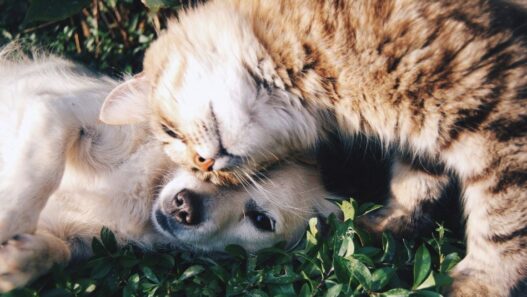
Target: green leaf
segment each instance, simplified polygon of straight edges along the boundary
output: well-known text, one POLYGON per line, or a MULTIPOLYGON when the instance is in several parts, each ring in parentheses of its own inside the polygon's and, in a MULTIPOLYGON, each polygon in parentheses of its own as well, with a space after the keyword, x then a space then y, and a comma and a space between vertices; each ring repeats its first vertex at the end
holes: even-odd
POLYGON ((368 202, 359 206, 358 211, 358 215, 364 215, 374 211, 383 207, 383 205, 376 204, 369 202, 368 202))
POLYGON ((30 4, 24 19, 23 23, 27 24, 39 21, 43 21, 47 22, 52 21, 59 21, 67 18, 79 12, 90 4, 91 0, 31 0, 30 4))
POLYGON ((354 229, 359 238, 360 242, 362 246, 367 246, 371 244, 373 240, 373 238, 372 234, 361 229, 355 226, 354 229))
POLYGON ((300 297, 308 297, 312 296, 312 292, 309 285, 307 283, 303 285, 298 295, 300 297))
POLYGON ((381 296, 386 297, 409 297, 411 292, 408 290, 400 288, 395 288, 397 289, 392 289, 388 291, 381 294, 381 296))
POLYGON ((122 266, 125 268, 131 268, 135 266, 140 263, 140 260, 130 255, 126 255, 119 258, 119 262, 121 266, 122 266))
POLYGON ((347 259, 352 258, 353 258, 358 260, 368 266, 374 266, 374 263, 372 259, 366 255, 364 254, 356 253, 347 259))
POLYGON ((435 292, 426 290, 420 290, 422 291, 417 291, 412 294, 412 297, 414 296, 421 297, 442 297, 444 296, 439 293, 435 292))
POLYGON ((243 260, 247 258, 247 253, 244 248, 238 245, 229 245, 225 247, 225 251, 228 253, 232 256, 238 259, 243 260))
POLYGON ((380 260, 382 262, 391 262, 394 260, 396 253, 396 245, 395 240, 391 234, 386 232, 383 232, 382 237, 383 251, 384 251, 383 255, 380 260))
POLYGON ((316 236, 318 233, 318 229, 317 227, 318 223, 318 219, 315 217, 311 218, 310 218, 308 223, 309 227, 309 232, 314 236, 316 236))
POLYGON ((190 278, 199 274, 205 270, 205 269, 203 266, 199 265, 194 265, 189 267, 181 274, 181 275, 179 278, 180 281, 190 278))
POLYGON ((382 252, 382 250, 376 247, 366 246, 365 247, 361 247, 357 248, 355 252, 358 253, 363 254, 371 258, 376 256, 382 252))
POLYGON ((403 238, 403 241, 404 249, 406 253, 406 261, 405 259, 406 264, 410 264, 412 262, 413 256, 413 251, 412 244, 407 240, 403 238))
POLYGON ((436 286, 439 287, 444 287, 449 286, 452 282, 452 278, 446 273, 437 273, 433 276, 435 277, 436 286))
MULTIPOLYGON (((72 293, 62 288, 54 288, 44 294, 43 297, 65 297, 74 296, 72 293)), ((36 295, 31 295, 19 294, 19 292, 15 292, 14 294, 11 294, 15 297, 30 296, 34 296, 36 295)))
POLYGON ((436 284, 434 276, 434 272, 430 273, 426 279, 416 288, 417 290, 430 288, 435 286, 436 284))
POLYGON ((461 257, 457 253, 453 252, 455 253, 448 254, 443 260, 440 266, 440 272, 448 272, 457 264, 461 261, 461 257))
POLYGON ((175 6, 180 3, 179 2, 178 0, 141 0, 145 6, 152 10, 156 11, 162 8, 166 8, 175 6))
POLYGON ((100 261, 94 268, 93 266, 91 277, 94 279, 102 279, 108 275, 112 269, 113 266, 111 262, 104 261, 100 261))
MULTIPOLYGON (((324 295, 324 297, 335 297, 339 295, 342 290, 343 285, 341 284, 334 284, 328 289, 324 295)), ((328 281, 326 284, 327 285, 328 281)))
POLYGON ((379 291, 381 290, 388 284, 395 272, 395 269, 391 267, 383 267, 385 268, 380 268, 375 270, 372 274, 371 283, 372 281, 371 289, 374 291, 379 291))
POLYGON ((103 227, 100 233, 101 241, 108 252, 113 253, 117 252, 118 248, 116 239, 112 231, 106 227, 103 227))
POLYGON ((318 242, 316 237, 318 232, 317 226, 318 220, 316 217, 312 217, 314 218, 310 218, 308 224, 309 226, 307 234, 307 239, 308 243, 312 244, 313 246, 317 245, 318 242))
POLYGON ((344 239, 343 239, 338 252, 338 255, 342 257, 348 257, 354 254, 355 244, 354 246, 353 238, 351 237, 344 237, 344 239))
POLYGON ((357 204, 356 200, 350 199, 350 201, 344 201, 339 205, 342 212, 344 216, 344 221, 351 220, 355 219, 357 204))
POLYGON ((269 296, 263 291, 258 289, 254 290, 251 290, 253 291, 247 293, 246 296, 251 297, 265 297, 269 296))
POLYGON ((427 278, 430 273, 431 269, 431 259, 430 254, 427 248, 422 244, 418 249, 415 255, 414 265, 413 270, 414 279, 412 288, 415 289, 427 278))
POLYGON ((100 240, 95 237, 92 238, 92 242, 91 244, 92 250, 95 256, 99 256, 99 257, 108 255, 108 253, 105 248, 103 244, 100 240))
POLYGON ((333 261, 334 269, 337 280, 342 283, 348 283, 351 277, 351 273, 348 267, 348 264, 346 259, 341 257, 335 257, 333 261))
POLYGON ((371 280, 372 278, 371 273, 367 267, 367 266, 358 260, 353 258, 348 258, 350 259, 346 259, 348 268, 350 272, 352 277, 358 281, 363 287, 369 290, 371 289, 371 280))
POLYGON ((147 267, 143 267, 142 271, 146 278, 156 284, 159 284, 160 282, 160 281, 156 274, 155 274, 151 268, 147 267))
POLYGON ((277 296, 281 295, 286 296, 295 296, 295 292, 294 289, 293 284, 277 284, 275 285, 270 285, 269 288, 270 288, 269 295, 272 296, 277 296))

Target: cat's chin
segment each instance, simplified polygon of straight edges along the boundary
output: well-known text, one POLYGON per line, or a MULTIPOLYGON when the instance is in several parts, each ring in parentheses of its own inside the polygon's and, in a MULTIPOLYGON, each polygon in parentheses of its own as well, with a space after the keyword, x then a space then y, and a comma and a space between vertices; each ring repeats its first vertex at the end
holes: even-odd
POLYGON ((254 178, 259 179, 258 175, 263 174, 270 169, 280 165, 283 162, 273 161, 275 162, 269 161, 268 162, 256 163, 257 162, 244 164, 246 166, 241 166, 236 169, 228 170, 201 171, 194 167, 190 169, 196 177, 206 182, 209 182, 219 186, 234 186, 242 184, 246 184, 254 182, 254 178))
POLYGON ((236 173, 232 171, 217 171, 205 172, 194 169, 192 170, 196 177, 206 182, 210 182, 216 185, 221 186, 227 186, 238 185, 243 182, 238 178, 236 173))

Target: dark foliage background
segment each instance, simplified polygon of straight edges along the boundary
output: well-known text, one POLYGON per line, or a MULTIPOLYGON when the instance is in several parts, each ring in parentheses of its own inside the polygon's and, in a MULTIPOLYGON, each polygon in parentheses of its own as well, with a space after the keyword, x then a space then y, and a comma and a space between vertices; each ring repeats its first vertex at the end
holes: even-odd
POLYGON ((164 20, 169 16, 176 14, 178 9, 191 5, 197 1, 185 0, 145 0, 144 3, 138 0, 0 0, 0 44, 5 44, 15 39, 20 41, 25 47, 38 47, 76 60, 96 70, 102 71, 112 75, 117 75, 122 72, 136 72, 140 70, 142 58, 144 51, 156 35, 156 30, 163 27, 164 20))

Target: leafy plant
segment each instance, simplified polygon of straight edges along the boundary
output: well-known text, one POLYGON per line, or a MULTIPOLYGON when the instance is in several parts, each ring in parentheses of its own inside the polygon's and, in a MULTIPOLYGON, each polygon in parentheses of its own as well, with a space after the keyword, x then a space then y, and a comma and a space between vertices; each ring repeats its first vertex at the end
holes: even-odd
POLYGON ((332 216, 326 222, 328 230, 321 232, 316 217, 310 220, 303 248, 289 252, 280 245, 264 249, 253 256, 238 246, 229 246, 220 258, 200 255, 192 255, 186 252, 143 253, 131 246, 118 250, 114 236, 109 229, 103 229, 99 237, 93 239, 92 246, 95 255, 87 262, 65 268, 55 267, 52 273, 34 283, 31 287, 16 290, 3 296, 171 296, 175 295, 196 296, 418 296, 441 296, 440 291, 451 282, 448 273, 460 259, 461 250, 458 241, 445 236, 449 232, 441 226, 428 238, 416 241, 398 240, 386 232, 381 243, 377 243, 354 224, 354 219, 377 206, 358 207, 354 200, 349 200, 340 205, 347 219, 343 223, 332 216))

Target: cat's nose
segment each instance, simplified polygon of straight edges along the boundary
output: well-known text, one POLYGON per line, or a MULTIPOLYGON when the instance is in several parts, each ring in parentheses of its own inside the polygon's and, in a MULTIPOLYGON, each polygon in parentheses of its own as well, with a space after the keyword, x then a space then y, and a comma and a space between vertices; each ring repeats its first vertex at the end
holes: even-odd
POLYGON ((176 194, 171 201, 167 201, 164 205, 164 210, 169 213, 176 222, 181 224, 188 225, 198 225, 201 221, 201 200, 198 194, 188 190, 184 189, 176 194))
POLYGON ((215 160, 211 158, 205 158, 196 153, 194 157, 194 162, 197 167, 202 171, 212 171, 214 166, 215 160))

